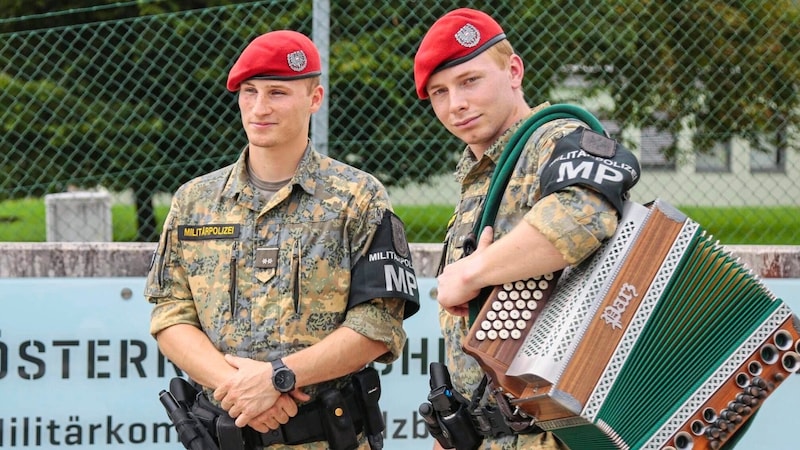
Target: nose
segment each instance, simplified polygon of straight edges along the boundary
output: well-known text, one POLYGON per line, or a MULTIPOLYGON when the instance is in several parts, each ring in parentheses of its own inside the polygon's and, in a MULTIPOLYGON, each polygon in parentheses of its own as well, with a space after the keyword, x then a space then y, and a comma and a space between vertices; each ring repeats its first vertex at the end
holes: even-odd
POLYGON ((253 113, 260 115, 265 115, 270 113, 272 108, 266 93, 259 93, 255 100, 254 104, 252 109, 253 113))
POLYGON ((466 97, 460 90, 456 89, 451 89, 449 92, 449 103, 451 112, 457 112, 465 110, 468 106, 468 102, 466 97))

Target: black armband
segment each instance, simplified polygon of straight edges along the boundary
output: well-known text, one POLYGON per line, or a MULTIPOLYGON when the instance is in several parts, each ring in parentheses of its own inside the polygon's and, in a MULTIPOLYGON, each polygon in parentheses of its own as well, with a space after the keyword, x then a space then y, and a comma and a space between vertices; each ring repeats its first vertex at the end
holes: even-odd
POLYGON ((386 210, 382 219, 376 230, 367 252, 360 257, 351 271, 351 282, 348 309, 376 298, 400 298, 405 300, 404 318, 408 318, 419 310, 419 290, 417 280, 412 262, 410 249, 406 237, 403 223, 400 218, 390 211, 386 210))
POLYGON ((616 208, 618 215, 622 215, 623 203, 629 190, 639 181, 640 165, 634 154, 614 140, 586 128, 581 127, 556 142, 551 158, 543 167, 540 174, 542 197, 572 185, 580 185, 590 188, 599 193, 616 208))

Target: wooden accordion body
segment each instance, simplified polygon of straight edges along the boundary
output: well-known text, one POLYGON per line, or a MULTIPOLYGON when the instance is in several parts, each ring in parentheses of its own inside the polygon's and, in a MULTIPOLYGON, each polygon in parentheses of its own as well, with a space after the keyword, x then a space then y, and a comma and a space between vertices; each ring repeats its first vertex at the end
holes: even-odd
POLYGON ((463 342, 464 350, 475 358, 510 402, 573 449, 716 449, 734 436, 779 384, 800 368, 800 321, 782 300, 775 297, 751 272, 712 241, 694 221, 661 200, 644 205, 627 202, 616 234, 588 260, 553 277, 540 287, 534 279, 494 288, 463 342), (515 324, 497 318, 503 310, 503 316, 527 318, 515 324), (536 302, 509 302, 511 298, 537 297, 536 302))

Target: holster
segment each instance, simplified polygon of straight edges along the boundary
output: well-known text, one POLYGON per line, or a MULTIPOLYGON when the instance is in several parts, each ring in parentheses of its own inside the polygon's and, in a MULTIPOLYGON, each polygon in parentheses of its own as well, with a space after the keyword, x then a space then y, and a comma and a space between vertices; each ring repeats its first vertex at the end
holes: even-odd
MULTIPOLYGON (((431 382, 430 380, 431 391, 426 402, 420 406, 419 412, 426 424, 427 430, 439 443, 444 449, 473 450, 479 448, 485 438, 494 438, 510 435, 541 432, 540 428, 533 424, 531 419, 516 416, 509 408, 505 397, 497 398, 498 406, 478 406, 477 401, 470 402, 453 389, 448 369, 444 364, 433 362, 430 366, 431 382)), ((473 396, 479 399, 483 392, 474 392, 473 396)))
POLYGON ((170 391, 162 390, 158 396, 177 432, 180 440, 186 449, 193 450, 219 450, 218 442, 209 432, 207 424, 193 412, 196 395, 191 394, 196 390, 183 379, 175 378, 170 382, 170 391))

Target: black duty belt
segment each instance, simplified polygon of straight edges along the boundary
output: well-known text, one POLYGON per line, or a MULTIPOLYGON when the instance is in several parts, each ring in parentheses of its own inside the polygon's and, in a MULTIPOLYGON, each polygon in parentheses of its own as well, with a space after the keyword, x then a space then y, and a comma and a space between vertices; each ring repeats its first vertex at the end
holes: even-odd
MULTIPOLYGON (((322 416, 324 407, 318 399, 299 408, 298 413, 285 424, 280 425, 278 429, 264 433, 260 433, 249 427, 245 428, 244 436, 247 441, 256 445, 267 446, 280 443, 294 445, 327 440, 322 416)), ((356 434, 360 434, 363 430, 363 424, 362 413, 351 390, 347 389, 343 393, 348 411, 344 412, 352 418, 356 434)))

